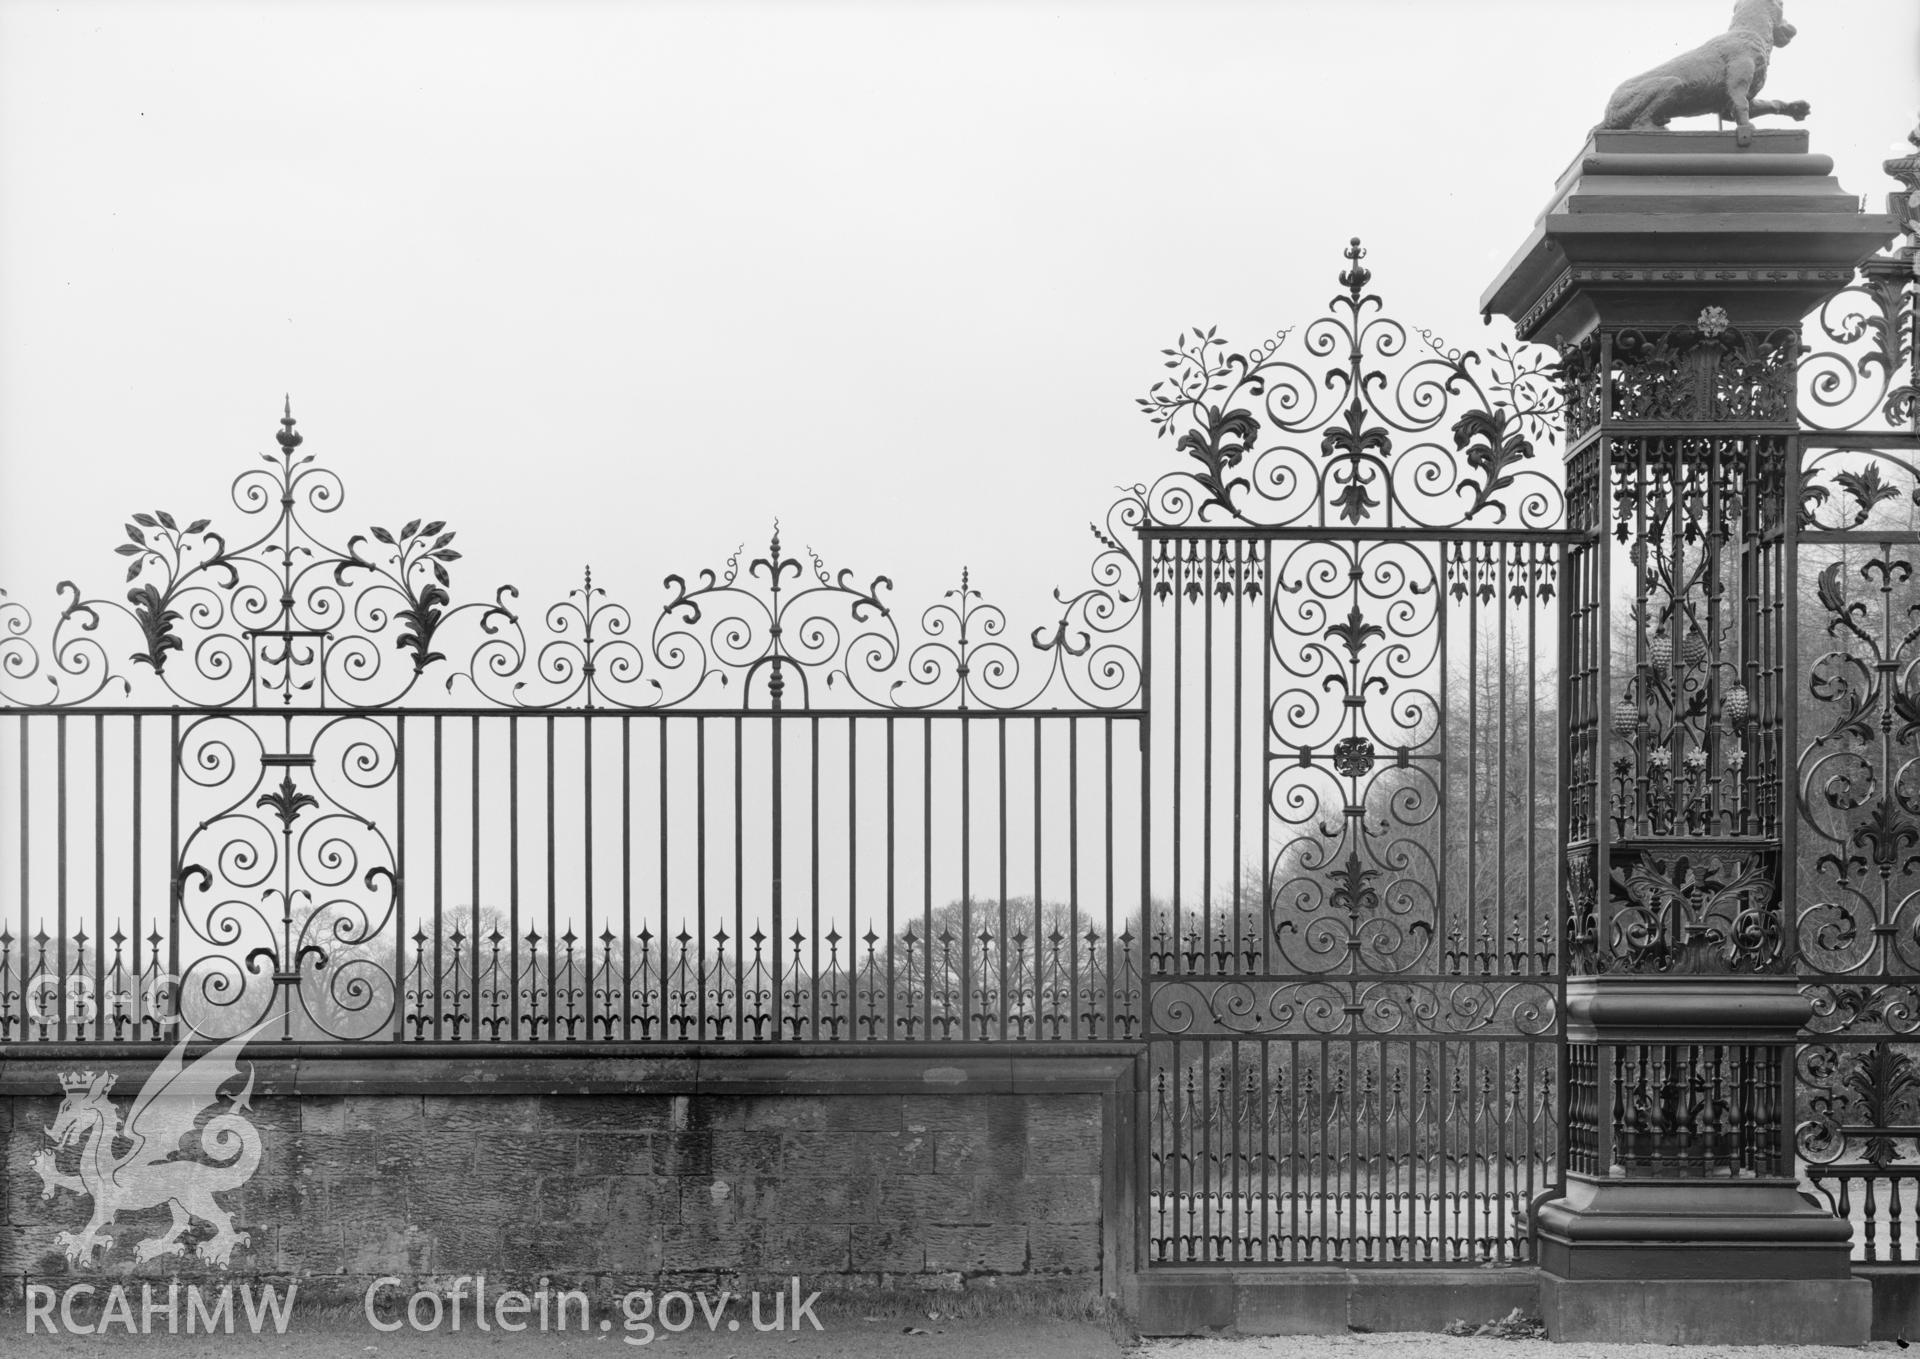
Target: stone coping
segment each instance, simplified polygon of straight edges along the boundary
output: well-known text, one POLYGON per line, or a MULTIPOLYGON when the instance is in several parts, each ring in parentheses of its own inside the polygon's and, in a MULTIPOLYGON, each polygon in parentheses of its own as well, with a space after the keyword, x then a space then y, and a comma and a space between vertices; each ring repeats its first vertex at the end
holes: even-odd
MULTIPOLYGON (((1019 1046, 946 1043, 581 1044, 387 1043, 342 1044, 261 1041, 248 1046, 239 1059, 253 1068, 256 1093, 287 1096, 385 1092, 483 1095, 539 1093, 620 1094, 824 1094, 838 1091, 975 1094, 1097 1093, 1133 1087, 1146 1053, 1145 1043, 1063 1042, 1019 1046)), ((171 1048, 165 1044, 49 1043, 0 1046, 0 1097, 46 1097, 57 1079, 48 1068, 143 1073, 171 1048)), ((212 1045, 193 1044, 195 1054, 212 1045)))

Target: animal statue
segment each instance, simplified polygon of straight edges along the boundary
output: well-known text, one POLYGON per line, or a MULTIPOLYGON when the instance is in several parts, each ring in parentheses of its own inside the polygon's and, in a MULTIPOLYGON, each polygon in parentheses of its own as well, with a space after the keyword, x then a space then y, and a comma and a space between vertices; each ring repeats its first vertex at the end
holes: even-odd
POLYGON ((1727 32, 1655 68, 1622 83, 1610 98, 1600 129, 1663 129, 1672 118, 1716 114, 1735 123, 1737 144, 1751 144, 1754 116, 1784 115, 1800 121, 1810 112, 1808 102, 1755 99, 1764 84, 1772 50, 1790 42, 1797 30, 1782 18, 1783 0, 1738 0, 1727 32))
POLYGON ((78 1232, 60 1232, 56 1238, 72 1266, 87 1267, 112 1246, 111 1226, 117 1214, 168 1205, 172 1215, 171 1228, 135 1244, 134 1261, 185 1253, 181 1236, 195 1217, 212 1225, 214 1234, 195 1248, 200 1260, 226 1266, 235 1246, 248 1243, 248 1233, 235 1231, 230 1215, 213 1196, 247 1182, 257 1168, 262 1150, 258 1130, 245 1118, 253 1083, 251 1072, 240 1094, 227 1096, 230 1106, 207 1120, 196 1141, 213 1162, 171 1159, 204 1111, 216 1105, 220 1088, 238 1075, 237 1053, 257 1028, 227 1042, 192 1063, 184 1063, 185 1038, 169 1052, 128 1107, 124 1126, 109 1096, 115 1076, 88 1071, 62 1075, 65 1098, 47 1132, 57 1149, 38 1152, 33 1164, 48 1199, 60 1188, 93 1199, 91 1220, 78 1232), (78 1174, 65 1174, 56 1168, 56 1152, 80 1144, 78 1174), (115 1154, 115 1143, 132 1143, 123 1153, 115 1154))

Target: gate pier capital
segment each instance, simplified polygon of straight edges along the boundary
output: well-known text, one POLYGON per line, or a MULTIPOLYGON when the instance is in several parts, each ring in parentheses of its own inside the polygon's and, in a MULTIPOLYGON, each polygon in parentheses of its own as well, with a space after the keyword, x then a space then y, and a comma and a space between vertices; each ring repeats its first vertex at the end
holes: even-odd
POLYGON ((1869 1333, 1871 1285, 1850 1277, 1850 1226, 1799 1189, 1793 1145, 1793 1051, 1810 1009, 1794 976, 1791 674, 1795 653, 1800 324, 1895 235, 1892 218, 1864 214, 1797 130, 1760 132, 1743 148, 1732 132, 1594 132, 1566 171, 1523 246, 1483 295, 1483 308, 1512 318, 1521 337, 1557 346, 1567 414, 1568 549, 1561 600, 1562 898, 1567 944, 1565 1186, 1533 1212, 1546 1320, 1555 1340, 1865 1343, 1869 1333))

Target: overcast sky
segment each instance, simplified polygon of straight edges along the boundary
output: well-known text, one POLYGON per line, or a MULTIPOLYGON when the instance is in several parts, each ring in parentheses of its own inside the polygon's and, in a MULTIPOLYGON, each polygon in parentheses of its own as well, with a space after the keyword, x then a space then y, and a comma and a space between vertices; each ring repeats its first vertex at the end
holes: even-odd
MULTIPOLYGON (((1241 345, 1317 314, 1356 233, 1393 312, 1460 345, 1491 342, 1476 305, 1620 80, 1725 27, 1727 0, 1264 3, 581 4, 577 3, 14 3, 0 4, 0 584, 50 624, 55 580, 118 597, 122 516, 144 508, 235 523, 226 484, 271 442, 285 391, 315 452, 347 482, 338 540, 369 524, 442 517, 460 533, 456 601, 511 579, 542 600, 575 583, 581 565, 650 618, 664 574, 721 563, 738 542, 763 543, 774 516, 834 564, 894 576, 897 602, 918 612, 967 565, 1022 632, 1046 619, 1046 591, 1082 580, 1095 518, 1117 484, 1150 478, 1177 457, 1133 407, 1177 331, 1206 322, 1241 345)), ((1811 100, 1813 145, 1877 211, 1916 104, 1914 0, 1789 1, 1801 37, 1775 58, 1768 95, 1811 100)))

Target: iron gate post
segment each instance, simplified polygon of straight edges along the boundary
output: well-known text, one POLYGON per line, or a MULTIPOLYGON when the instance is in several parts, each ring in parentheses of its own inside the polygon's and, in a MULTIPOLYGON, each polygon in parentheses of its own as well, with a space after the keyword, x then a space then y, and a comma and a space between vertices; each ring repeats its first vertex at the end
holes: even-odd
POLYGON ((1596 131, 1565 173, 1527 241, 1484 295, 1483 309, 1513 318, 1521 337, 1559 346, 1566 402, 1569 527, 1585 537, 1569 550, 1561 610, 1569 663, 1562 681, 1568 1071, 1566 1188, 1535 1215, 1546 1319, 1555 1340, 1865 1343, 1871 1288, 1849 1276, 1850 1227, 1798 1189, 1793 1146, 1793 1046, 1810 1009, 1794 978, 1791 688, 1797 522, 1797 365, 1801 319, 1852 281, 1856 267, 1894 234, 1891 219, 1863 214, 1801 131, 1761 131, 1744 147, 1733 132, 1596 131))

